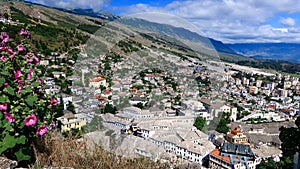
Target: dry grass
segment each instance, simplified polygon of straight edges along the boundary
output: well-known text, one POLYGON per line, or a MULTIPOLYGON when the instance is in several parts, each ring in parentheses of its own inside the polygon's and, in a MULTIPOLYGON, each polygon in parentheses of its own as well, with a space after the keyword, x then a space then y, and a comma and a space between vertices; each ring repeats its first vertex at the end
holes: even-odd
POLYGON ((124 169, 142 169, 165 168, 170 168, 165 165, 153 162, 149 160, 144 158, 136 159, 128 159, 119 157, 104 150, 99 146, 94 145, 93 148, 90 148, 83 143, 85 142, 79 142, 71 136, 67 138, 63 138, 54 133, 50 134, 52 135, 47 136, 42 139, 37 140, 35 146, 36 162, 35 166, 52 167, 71 167, 77 169, 91 169, 89 168, 98 169, 113 169, 117 168, 124 169))

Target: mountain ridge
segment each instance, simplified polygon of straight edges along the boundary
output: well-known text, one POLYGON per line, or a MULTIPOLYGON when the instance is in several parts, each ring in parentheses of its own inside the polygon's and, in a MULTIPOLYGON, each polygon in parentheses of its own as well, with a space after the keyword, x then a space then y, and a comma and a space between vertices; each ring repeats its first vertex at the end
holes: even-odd
POLYGON ((292 62, 300 62, 300 43, 288 43, 282 42, 280 43, 244 43, 226 44, 228 47, 232 49, 237 53, 245 56, 252 57, 259 59, 267 59, 282 60, 292 62))

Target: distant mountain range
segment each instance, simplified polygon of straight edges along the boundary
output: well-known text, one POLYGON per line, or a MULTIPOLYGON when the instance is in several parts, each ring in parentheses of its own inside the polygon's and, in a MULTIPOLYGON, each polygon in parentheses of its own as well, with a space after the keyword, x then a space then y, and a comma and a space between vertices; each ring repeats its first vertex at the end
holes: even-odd
POLYGON ((230 55, 245 56, 250 57, 258 59, 271 59, 288 61, 293 62, 300 62, 300 44, 290 43, 247 43, 225 44, 220 41, 216 40, 212 38, 207 38, 200 35, 196 33, 183 28, 176 27, 164 24, 156 23, 141 19, 120 19, 121 17, 114 14, 106 10, 102 10, 95 12, 91 9, 69 9, 55 8, 63 11, 76 14, 88 16, 99 18, 111 21, 117 20, 122 23, 128 25, 133 26, 137 28, 169 35, 192 41, 204 42, 206 43, 210 41, 210 45, 212 45, 218 52, 232 54, 230 55))
MULTIPOLYGON (((166 34, 189 40, 206 42, 210 41, 211 45, 219 52, 226 53, 233 55, 237 55, 251 57, 259 59, 271 59, 288 61, 295 62, 300 62, 300 44, 290 43, 247 43, 225 44, 220 41, 216 40, 212 38, 207 38, 200 35, 196 33, 183 28, 175 27, 169 25, 156 23, 141 19, 121 19, 117 20, 125 24, 136 27, 142 29, 166 34)), ((120 18, 120 17, 111 13, 112 12, 102 10, 98 12, 95 12, 91 9, 59 9, 67 12, 94 17, 95 17, 112 21, 120 18)))
POLYGON ((293 43, 239 43, 235 44, 227 44, 225 45, 232 49, 237 53, 245 56, 257 58, 282 60, 294 62, 300 62, 300 42, 299 44, 293 43))

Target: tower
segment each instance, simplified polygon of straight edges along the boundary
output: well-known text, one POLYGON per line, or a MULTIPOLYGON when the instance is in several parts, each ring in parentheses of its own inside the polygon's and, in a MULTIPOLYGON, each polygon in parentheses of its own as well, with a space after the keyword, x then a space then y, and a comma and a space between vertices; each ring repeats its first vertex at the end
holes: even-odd
POLYGON ((8 19, 9 20, 13 19, 11 17, 10 7, 7 7, 8 19))
POLYGON ((40 10, 38 8, 38 23, 40 24, 41 23, 41 19, 40 10))

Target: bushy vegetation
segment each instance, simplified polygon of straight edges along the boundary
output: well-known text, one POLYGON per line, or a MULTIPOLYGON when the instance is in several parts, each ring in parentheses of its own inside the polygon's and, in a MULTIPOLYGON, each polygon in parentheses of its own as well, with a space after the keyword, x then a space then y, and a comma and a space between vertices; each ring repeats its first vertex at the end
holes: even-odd
POLYGON ((194 123, 194 126, 199 130, 205 132, 207 130, 207 126, 206 121, 203 117, 199 116, 200 117, 197 117, 194 123))
MULTIPOLYGON (((1 51, 0 68, 0 129, 2 133, 0 137, 0 154, 3 154, 11 159, 17 160, 22 164, 30 163, 34 158, 34 154, 33 149, 36 138, 41 137, 56 126, 54 119, 54 109, 58 103, 57 99, 55 97, 45 94, 44 87, 41 77, 37 69, 37 65, 40 59, 31 51, 25 39, 23 40, 16 47, 6 32, 1 32, 0 53, 1 51)), ((30 37, 30 33, 22 29, 21 30, 18 36, 30 37)))
POLYGON ((76 27, 81 30, 82 30, 91 34, 93 34, 101 27, 98 26, 85 24, 81 24, 76 27))
POLYGON ((281 127, 280 129, 280 133, 279 137, 282 142, 281 147, 283 157, 281 157, 280 162, 275 162, 271 159, 262 162, 258 165, 258 169, 277 169, 286 168, 288 169, 293 168, 293 162, 294 156, 296 152, 300 152, 300 118, 299 116, 295 122, 297 127, 281 127))
POLYGON ((130 169, 146 169, 161 168, 171 168, 165 164, 162 164, 158 162, 154 162, 148 159, 144 158, 129 159, 125 157, 117 156, 104 150, 99 146, 93 144, 89 144, 83 141, 78 141, 77 139, 73 139, 75 136, 70 135, 66 138, 61 137, 55 133, 54 133, 44 138, 39 138, 37 141, 36 151, 38 152, 36 158, 37 160, 34 166, 37 168, 45 166, 59 166, 72 167, 77 169, 104 168, 111 169, 115 168, 130 169))

